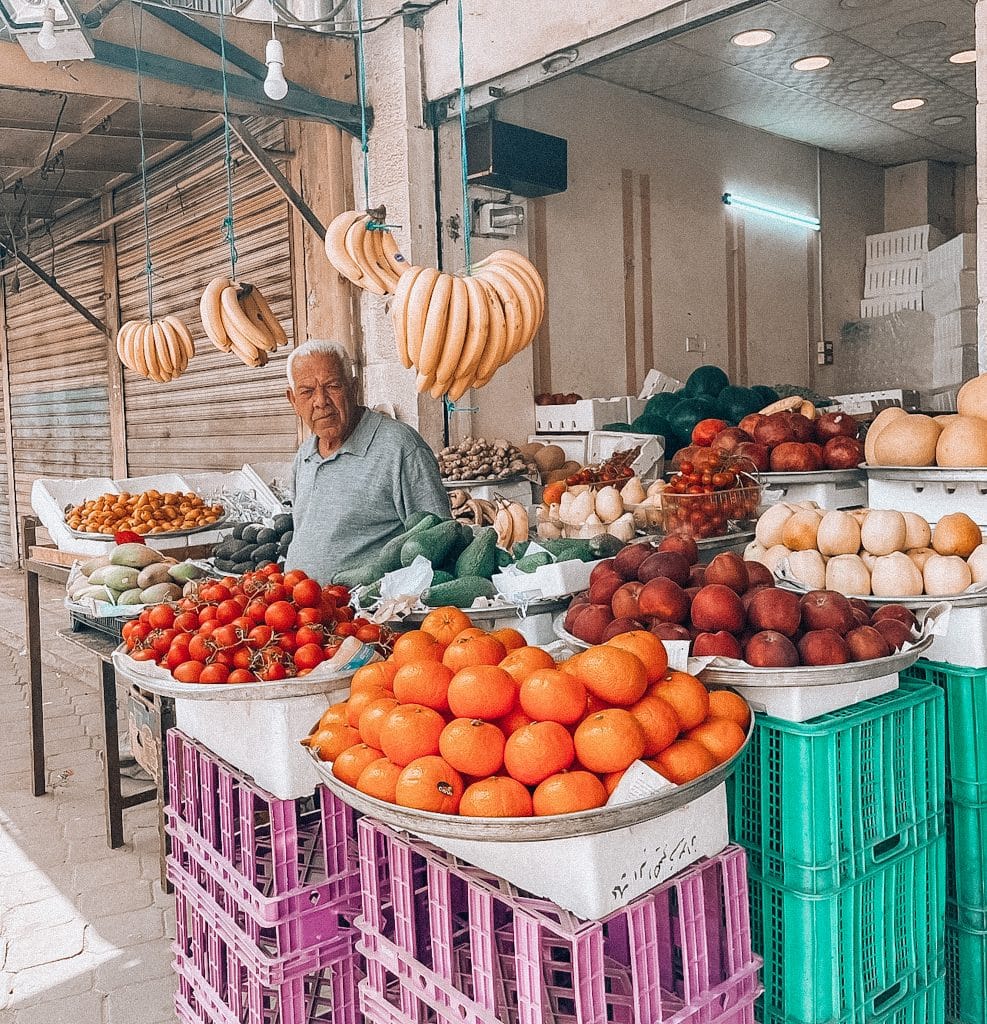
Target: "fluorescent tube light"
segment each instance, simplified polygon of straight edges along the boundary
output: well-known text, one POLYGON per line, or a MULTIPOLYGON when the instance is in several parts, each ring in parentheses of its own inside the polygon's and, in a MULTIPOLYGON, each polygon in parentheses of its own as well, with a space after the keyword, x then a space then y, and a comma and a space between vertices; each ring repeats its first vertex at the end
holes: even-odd
POLYGON ((785 210, 751 199, 735 195, 729 192, 722 194, 722 200, 724 204, 764 215, 802 226, 816 231, 820 229, 821 223, 818 218, 785 210))

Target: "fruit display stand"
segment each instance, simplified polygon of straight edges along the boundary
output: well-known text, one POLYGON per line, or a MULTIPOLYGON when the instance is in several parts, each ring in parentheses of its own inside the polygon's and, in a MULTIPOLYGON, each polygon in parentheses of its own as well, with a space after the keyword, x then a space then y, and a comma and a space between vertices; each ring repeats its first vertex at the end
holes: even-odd
POLYGON ((474 498, 490 500, 501 498, 508 501, 517 501, 527 506, 531 504, 534 496, 534 483, 526 477, 513 477, 507 479, 443 480, 444 487, 448 490, 465 490, 474 498))
POLYGON ((774 497, 773 491, 780 495, 779 500, 793 503, 813 501, 825 509, 845 509, 868 506, 868 483, 866 474, 860 469, 841 470, 826 470, 804 473, 761 473, 759 477, 769 497, 774 497))
POLYGON ((871 508, 884 509, 906 509, 922 516, 932 523, 960 508, 981 525, 987 525, 987 470, 980 468, 971 469, 864 465, 868 483, 868 502, 871 508))

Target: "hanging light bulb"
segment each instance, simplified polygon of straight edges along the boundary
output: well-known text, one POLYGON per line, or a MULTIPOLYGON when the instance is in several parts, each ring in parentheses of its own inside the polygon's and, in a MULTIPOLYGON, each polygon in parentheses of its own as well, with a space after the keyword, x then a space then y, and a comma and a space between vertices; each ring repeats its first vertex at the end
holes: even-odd
POLYGON ((44 50, 53 50, 57 44, 54 30, 55 12, 54 7, 47 7, 44 13, 42 26, 37 37, 37 42, 39 47, 44 50))
POLYGON ((280 101, 284 99, 288 91, 288 84, 283 74, 284 60, 284 54, 282 44, 274 37, 267 42, 266 51, 266 62, 268 70, 263 86, 265 94, 272 100, 280 101))

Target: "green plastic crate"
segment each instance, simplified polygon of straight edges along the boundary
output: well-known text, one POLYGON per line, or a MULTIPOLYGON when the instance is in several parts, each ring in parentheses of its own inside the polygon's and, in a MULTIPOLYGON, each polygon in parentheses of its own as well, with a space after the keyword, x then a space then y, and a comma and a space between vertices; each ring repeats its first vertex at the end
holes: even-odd
POLYGON ((945 935, 946 965, 946 985, 945 1008, 947 1024, 983 1024, 987 1019, 987 932, 967 929, 947 921, 945 935))
MULTIPOLYGON (((851 1024, 865 1020, 867 1024, 945 1024, 945 979, 941 977, 926 987, 912 993, 894 999, 890 1008, 883 1010, 879 1015, 862 1017, 858 1014, 851 1014, 830 1024, 851 1024)), ((760 1005, 756 1012, 757 1020, 764 1024, 790 1024, 789 1019, 765 1011, 760 1005)))
POLYGON ((801 724, 758 714, 750 744, 728 790, 731 838, 746 849, 751 871, 771 883, 816 896, 830 893, 882 863, 920 847, 943 834, 945 826, 943 696, 935 686, 908 682, 897 690, 801 724))
POLYGON ((753 875, 749 877, 753 949, 763 956, 764 1020, 783 1020, 791 1024, 831 1024, 844 1021, 869 1024, 914 992, 930 985, 944 974, 945 836, 871 870, 863 877, 826 896, 810 895, 776 886, 753 875))
POLYGON ((987 931, 987 843, 987 804, 967 805, 958 801, 947 801, 946 813, 948 917, 969 930, 987 931))
POLYGON ((946 696, 946 734, 947 796, 969 805, 987 803, 987 669, 975 669, 920 659, 901 674, 901 678, 932 684, 943 690, 946 696))

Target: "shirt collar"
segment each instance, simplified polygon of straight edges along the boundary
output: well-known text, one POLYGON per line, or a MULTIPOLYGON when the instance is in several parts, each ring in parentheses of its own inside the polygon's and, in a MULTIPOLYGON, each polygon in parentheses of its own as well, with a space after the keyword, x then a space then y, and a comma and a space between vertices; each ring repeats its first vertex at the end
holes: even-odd
MULTIPOLYGON (((344 453, 351 454, 358 457, 365 457, 375 434, 381 418, 380 414, 368 408, 362 407, 360 419, 352 433, 334 453, 326 458, 330 460, 344 453)), ((304 461, 323 460, 318 450, 318 437, 314 435, 303 444, 304 461)))

